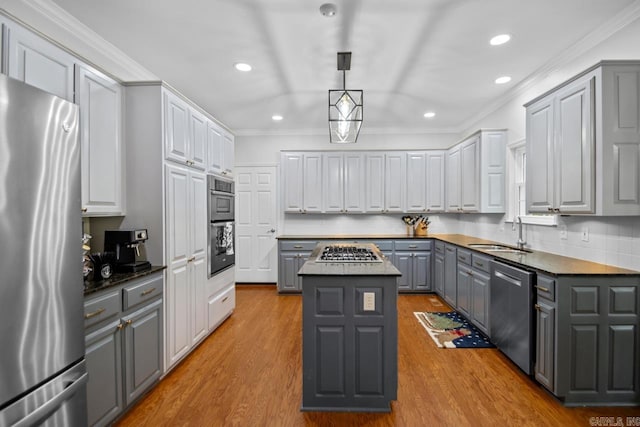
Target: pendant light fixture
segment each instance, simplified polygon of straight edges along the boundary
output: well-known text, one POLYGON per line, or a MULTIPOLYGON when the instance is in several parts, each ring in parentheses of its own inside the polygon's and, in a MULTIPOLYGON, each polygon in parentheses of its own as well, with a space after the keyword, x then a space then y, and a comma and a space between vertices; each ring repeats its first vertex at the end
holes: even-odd
POLYGON ((329 90, 329 109, 328 114, 330 133, 330 143, 355 143, 358 137, 362 123, 363 117, 363 90, 346 90, 346 70, 350 70, 351 52, 337 52, 337 70, 343 72, 343 89, 329 90))

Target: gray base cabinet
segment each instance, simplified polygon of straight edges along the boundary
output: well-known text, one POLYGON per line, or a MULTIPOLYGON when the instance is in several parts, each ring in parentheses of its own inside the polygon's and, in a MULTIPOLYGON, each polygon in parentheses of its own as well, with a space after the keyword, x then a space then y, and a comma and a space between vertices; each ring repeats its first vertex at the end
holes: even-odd
POLYGON ((415 241, 407 240, 405 241, 394 241, 395 250, 393 258, 393 263, 403 275, 398 279, 398 288, 400 292, 431 291, 431 270, 432 258, 431 253, 432 241, 415 241))
POLYGON ((163 274, 160 271, 89 296, 85 298, 86 362, 88 375, 87 392, 88 418, 90 426, 99 426, 108 425, 156 382, 162 374, 163 328, 163 274))
POLYGON ((536 312, 537 326, 535 376, 538 381, 569 405, 636 405, 640 404, 640 370, 637 365, 640 355, 640 278, 636 276, 561 276, 553 278, 538 274, 536 312))
POLYGON ((395 276, 303 276, 303 386, 302 411, 390 412, 390 401, 397 399, 397 288, 395 276), (372 310, 364 310, 365 295, 374 294, 374 306, 372 310))
POLYGON ((490 314, 489 310, 490 304, 490 264, 491 258, 472 253, 472 277, 470 285, 471 300, 470 319, 475 325, 480 330, 488 336, 490 336, 490 314))
MULTIPOLYGON (((402 275, 398 280, 399 291, 412 293, 429 292, 433 290, 433 260, 432 251, 434 242, 430 239, 403 240, 339 239, 327 239, 327 240, 345 243, 374 243, 388 259, 401 271, 402 275)), ((318 240, 278 240, 278 280, 277 287, 279 293, 302 293, 301 281, 297 274, 300 269, 318 243, 318 240)))
POLYGON ((444 297, 444 263, 445 243, 436 240, 435 245, 434 270, 434 290, 440 297, 444 297))
POLYGON ((457 306, 457 257, 456 259, 457 248, 455 245, 445 244, 444 269, 444 300, 454 308, 457 306))

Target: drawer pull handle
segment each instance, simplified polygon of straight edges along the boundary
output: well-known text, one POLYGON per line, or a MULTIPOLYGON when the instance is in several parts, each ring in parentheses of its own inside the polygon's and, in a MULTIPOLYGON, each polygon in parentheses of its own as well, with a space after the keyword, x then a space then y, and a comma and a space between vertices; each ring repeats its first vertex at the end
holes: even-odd
POLYGON ((480 262, 476 262, 476 265, 480 267, 483 267, 484 265, 484 264, 480 262))
POLYGON ((155 288, 151 288, 146 290, 142 292, 141 292, 140 296, 145 296, 155 291, 157 289, 155 288))
POLYGON ((535 304, 534 306, 536 310, 540 311, 540 306, 539 304, 535 304))
POLYGON ((86 313, 84 317, 86 318, 84 319, 89 319, 93 317, 97 316, 103 313, 107 309, 103 308, 102 308, 90 313, 86 313))
POLYGON ((194 261, 196 257, 195 256, 191 256, 193 257, 188 258, 187 262, 192 262, 194 261))
POLYGON ((301 245, 294 245, 294 249, 301 249, 304 247, 301 245))
POLYGON ((445 249, 449 252, 453 252, 453 249, 449 248, 447 248, 445 249))
POLYGON ((221 301, 223 303, 228 300, 228 297, 224 297, 221 301))
POLYGON ((459 256, 459 259, 465 261, 466 261, 466 257, 462 256, 459 256))
POLYGON ((548 288, 537 285, 534 286, 539 290, 543 291, 544 292, 549 292, 549 289, 548 288))
POLYGON ((413 249, 417 248, 417 245, 409 245, 409 248, 412 249, 413 249))

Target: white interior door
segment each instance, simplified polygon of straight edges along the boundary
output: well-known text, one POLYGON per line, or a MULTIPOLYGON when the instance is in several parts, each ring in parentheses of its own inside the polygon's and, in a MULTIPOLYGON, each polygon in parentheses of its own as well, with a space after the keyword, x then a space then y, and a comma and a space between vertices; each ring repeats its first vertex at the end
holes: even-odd
POLYGON ((235 172, 236 178, 236 213, 235 217, 236 227, 236 282, 255 283, 275 283, 277 279, 277 253, 276 234, 277 216, 276 193, 276 166, 260 166, 258 167, 237 167, 235 172))

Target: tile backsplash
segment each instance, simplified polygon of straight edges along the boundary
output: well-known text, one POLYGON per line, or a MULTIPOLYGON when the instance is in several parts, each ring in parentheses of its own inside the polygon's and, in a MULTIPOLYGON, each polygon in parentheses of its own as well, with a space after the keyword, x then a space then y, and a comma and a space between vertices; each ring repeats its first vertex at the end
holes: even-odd
MULTIPOLYGON (((523 225, 524 236, 528 248, 640 271, 640 217, 595 217, 563 216, 558 218, 558 226, 554 227, 531 225, 523 225), (561 232, 566 226, 566 239, 561 238, 561 232), (587 231, 588 242, 583 240, 583 231, 587 231)), ((279 235, 374 234, 406 234, 406 228, 401 219, 402 214, 392 215, 359 215, 283 214, 279 235)), ((516 244, 518 236, 517 226, 505 221, 507 216, 494 214, 472 214, 448 215, 430 215, 431 224, 428 233, 458 233, 477 237, 512 245, 516 244)))

